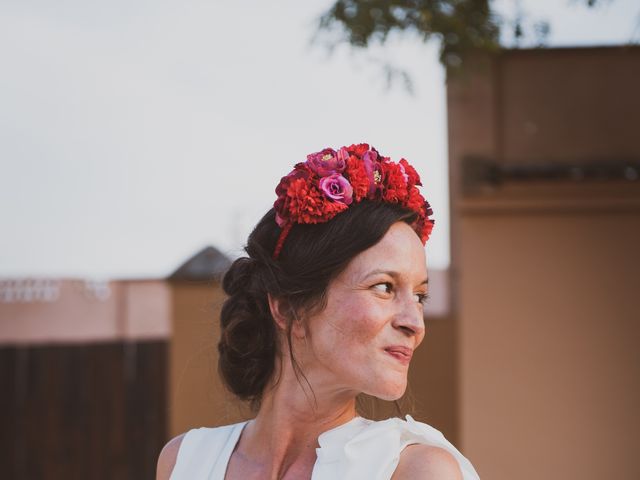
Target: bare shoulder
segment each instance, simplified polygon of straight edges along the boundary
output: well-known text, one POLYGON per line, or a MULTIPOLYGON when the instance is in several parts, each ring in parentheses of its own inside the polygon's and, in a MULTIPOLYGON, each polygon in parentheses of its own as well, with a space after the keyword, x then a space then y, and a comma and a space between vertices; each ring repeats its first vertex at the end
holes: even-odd
POLYGON ((400 460, 391 480, 417 479, 458 480, 462 480, 462 474, 458 463, 452 454, 446 450, 438 447, 420 444, 414 444, 406 447, 402 452, 400 456, 400 460))
POLYGON ((177 436, 168 442, 163 448, 158 458, 156 474, 156 480, 169 480, 170 477, 175 465, 179 449, 185 434, 184 433, 177 436))

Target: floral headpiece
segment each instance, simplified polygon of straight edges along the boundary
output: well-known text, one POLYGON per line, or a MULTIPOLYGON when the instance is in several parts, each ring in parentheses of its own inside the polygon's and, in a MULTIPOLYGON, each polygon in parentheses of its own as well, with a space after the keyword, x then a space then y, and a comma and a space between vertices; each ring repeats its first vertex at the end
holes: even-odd
POLYGON ((277 199, 274 204, 277 223, 282 229, 273 254, 274 259, 278 257, 286 238, 294 224, 312 224, 328 222, 338 214, 348 209, 349 205, 360 202, 364 199, 375 201, 398 204, 417 213, 418 217, 413 227, 419 234, 423 243, 429 238, 435 221, 428 217, 433 213, 429 204, 420 193, 417 187, 422 185, 418 173, 404 158, 397 163, 381 155, 367 144, 359 144, 341 148, 337 151, 329 148, 307 156, 307 161, 296 164, 292 172, 282 178, 276 189, 277 199))

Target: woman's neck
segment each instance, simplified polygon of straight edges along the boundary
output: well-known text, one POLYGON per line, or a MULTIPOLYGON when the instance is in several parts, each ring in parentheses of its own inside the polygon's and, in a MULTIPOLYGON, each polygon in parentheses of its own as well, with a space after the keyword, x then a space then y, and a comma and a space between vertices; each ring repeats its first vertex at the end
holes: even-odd
POLYGON ((298 379, 292 369, 285 367, 278 381, 266 389, 258 414, 245 428, 237 448, 238 455, 262 469, 266 478, 282 478, 285 474, 295 472, 294 477, 305 477, 309 478, 315 462, 318 436, 324 432, 348 422, 356 416, 355 403, 356 392, 335 389, 335 386, 323 386, 321 379, 314 378, 311 371, 306 378, 312 386, 312 391, 304 378, 298 379))

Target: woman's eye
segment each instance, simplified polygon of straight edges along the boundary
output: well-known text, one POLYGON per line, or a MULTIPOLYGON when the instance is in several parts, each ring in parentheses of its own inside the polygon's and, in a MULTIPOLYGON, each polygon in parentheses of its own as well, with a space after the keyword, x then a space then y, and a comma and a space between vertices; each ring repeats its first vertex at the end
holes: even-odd
POLYGON ((418 303, 423 304, 423 305, 427 303, 430 297, 428 293, 417 293, 416 295, 415 293, 416 300, 418 303))
POLYGON ((373 289, 383 293, 389 293, 392 291, 392 287, 391 283, 387 282, 384 282, 377 284, 372 287, 373 289))

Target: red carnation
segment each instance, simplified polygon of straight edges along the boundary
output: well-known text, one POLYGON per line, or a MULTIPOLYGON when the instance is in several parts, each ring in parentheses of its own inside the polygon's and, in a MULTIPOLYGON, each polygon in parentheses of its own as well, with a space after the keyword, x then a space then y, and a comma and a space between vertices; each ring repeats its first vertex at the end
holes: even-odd
POLYGON ((345 203, 330 201, 316 186, 304 179, 297 179, 291 182, 287 190, 287 196, 290 200, 288 206, 289 218, 297 223, 321 223, 329 220, 349 207, 345 203))
POLYGON ((361 157, 363 156, 365 152, 369 150, 369 145, 365 143, 361 143, 363 144, 354 144, 348 147, 347 148, 348 153, 352 155, 356 155, 357 157, 361 157))
POLYGON ((409 197, 404 173, 399 165, 390 161, 384 161, 380 163, 383 174, 384 181, 382 195, 382 200, 392 203, 404 203, 409 197))
POLYGON ((422 185, 420 177, 416 170, 408 163, 406 159, 402 158, 399 163, 404 169, 405 173, 408 177, 408 183, 410 187, 416 185, 420 186, 422 185))
POLYGON ((290 209, 291 198, 288 194, 289 188, 293 181, 300 179, 305 183, 309 178, 311 173, 304 163, 298 163, 290 173, 284 177, 282 177, 276 188, 277 199, 274 203, 274 208, 276 212, 276 221, 279 226, 282 227, 288 222, 291 215, 291 207, 290 209))
POLYGON ((425 204, 425 200, 416 187, 413 187, 408 190, 408 198, 404 205, 408 208, 419 213, 424 216, 426 216, 425 204))
POLYGON ((356 202, 358 202, 367 196, 369 189, 369 178, 366 172, 362 161, 352 154, 347 161, 347 166, 345 172, 353 189, 353 195, 356 202))
POLYGON ((421 240, 422 240, 423 244, 428 240, 432 232, 434 225, 434 220, 430 219, 426 219, 422 225, 421 226, 421 231, 419 232, 421 240))

